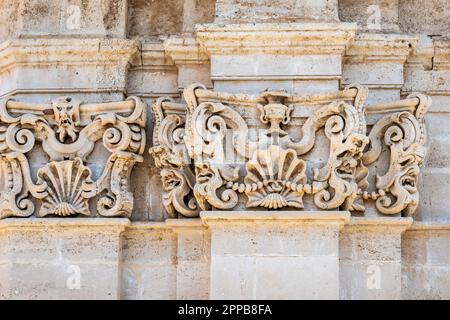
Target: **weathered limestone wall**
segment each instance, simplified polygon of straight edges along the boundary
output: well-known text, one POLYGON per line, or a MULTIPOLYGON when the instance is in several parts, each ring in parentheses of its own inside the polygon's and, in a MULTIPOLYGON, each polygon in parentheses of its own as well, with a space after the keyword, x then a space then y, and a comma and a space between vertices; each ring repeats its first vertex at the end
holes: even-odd
MULTIPOLYGON (((131 176, 134 207, 131 219, 8 219, 0 221, 0 298, 71 298, 142 299, 209 298, 210 288, 218 288, 209 268, 215 263, 210 231, 198 218, 187 227, 168 220, 161 199, 161 178, 148 149, 152 146, 153 116, 149 106, 160 96, 168 96, 180 103, 182 90, 196 81, 218 91, 257 94, 266 89, 285 89, 290 93, 311 94, 335 91, 353 83, 369 86, 368 104, 391 102, 418 92, 431 96, 434 102, 426 117, 428 134, 428 153, 419 179, 420 201, 412 225, 387 224, 375 218, 373 224, 347 223, 340 231, 338 252, 333 253, 339 260, 339 290, 326 297, 353 298, 413 298, 440 299, 450 297, 450 213, 448 206, 450 175, 450 2, 445 0, 375 0, 370 2, 351 0, 296 1, 206 0, 63 0, 0 0, 0 98, 11 96, 19 101, 47 103, 60 96, 71 96, 86 103, 118 101, 133 95, 143 98, 148 107, 144 161, 135 165, 131 176), (367 290, 367 266, 381 266, 381 289, 367 290), (82 290, 67 288, 67 280, 79 266, 82 290)), ((29 154, 32 174, 49 160, 42 150, 36 148, 29 154)), ((99 146, 86 164, 97 174, 102 171, 98 163, 106 158, 106 151, 99 146)), ((373 124, 378 116, 368 114, 369 124, 373 124)))

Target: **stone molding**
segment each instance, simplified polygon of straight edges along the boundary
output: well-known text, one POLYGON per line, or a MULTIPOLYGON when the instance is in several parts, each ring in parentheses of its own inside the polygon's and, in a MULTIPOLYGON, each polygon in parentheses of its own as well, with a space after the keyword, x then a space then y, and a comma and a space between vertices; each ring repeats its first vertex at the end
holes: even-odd
POLYGON ((167 39, 164 43, 164 48, 167 53, 172 59, 176 65, 187 64, 201 64, 208 63, 209 59, 208 55, 204 52, 195 38, 188 36, 180 37, 182 36, 172 36, 167 39))
POLYGON ((379 115, 371 130, 367 132, 365 99, 368 93, 366 87, 350 86, 342 91, 328 94, 303 96, 289 94, 283 91, 268 91, 258 95, 231 94, 211 91, 198 84, 184 90, 186 105, 175 103, 168 98, 162 98, 153 105, 155 124, 151 153, 161 171, 163 186, 163 205, 171 217, 183 216, 194 217, 201 211, 218 209, 229 210, 239 206, 241 197, 245 195, 247 208, 260 207, 267 209, 278 209, 287 207, 304 209, 303 197, 312 197, 317 208, 321 210, 347 210, 355 214, 363 214, 367 202, 375 202, 375 206, 380 214, 412 216, 418 204, 417 180, 426 152, 426 131, 424 117, 432 101, 424 95, 411 96, 407 99, 381 105, 367 106, 368 111, 379 115), (317 133, 322 127, 330 143, 328 159, 322 167, 301 159, 314 148, 317 133), (294 117, 306 119, 301 128, 302 138, 297 141, 290 136, 288 130, 294 117), (390 158, 387 171, 376 169, 382 150, 390 150, 390 158), (261 133, 249 140, 256 123, 261 133), (314 168, 312 177, 305 173, 310 166, 314 168), (308 115, 302 114, 305 108, 310 110, 308 115), (241 113, 235 108, 245 108, 241 113), (376 181, 372 186, 368 181, 376 181))
POLYGON ((267 223, 274 225, 278 223, 284 225, 295 224, 311 226, 326 225, 328 226, 335 225, 341 228, 351 220, 350 212, 342 211, 268 211, 204 211, 200 213, 200 218, 205 225, 212 227, 223 224, 230 225, 230 224, 267 223))
POLYGON ((105 230, 111 231, 115 230, 119 233, 123 231, 131 226, 131 221, 126 218, 105 218, 101 219, 81 218, 73 218, 63 219, 55 218, 33 219, 28 219, 12 218, 0 221, 0 233, 17 229, 23 230, 30 229, 68 228, 75 228, 79 227, 86 228, 95 228, 96 231, 105 230))
POLYGON ((275 212, 265 211, 209 211, 201 214, 201 219, 200 217, 189 219, 167 219, 163 222, 153 221, 132 221, 128 218, 73 218, 69 217, 65 219, 55 218, 26 219, 18 218, 14 218, 4 219, 0 221, 0 233, 4 230, 31 228, 57 227, 78 227, 76 226, 89 227, 108 228, 111 226, 118 226, 120 230, 123 228, 129 232, 145 232, 151 230, 171 230, 176 232, 207 231, 209 222, 215 220, 231 221, 248 220, 244 217, 251 213, 253 220, 276 220, 288 222, 294 220, 342 220, 344 223, 344 231, 357 231, 361 228, 368 227, 375 231, 382 232, 383 228, 390 226, 398 227, 398 230, 404 230, 408 233, 450 232, 450 222, 446 221, 430 221, 426 222, 414 221, 410 218, 406 217, 374 217, 370 218, 352 217, 350 213, 339 211, 313 211, 309 212, 295 211, 279 211, 275 212))
POLYGON ((244 54, 316 54, 320 55, 335 54, 343 54, 346 48, 355 35, 356 29, 356 24, 350 23, 279 23, 275 24, 271 23, 261 24, 231 24, 227 25, 219 24, 212 24, 198 25, 196 28, 196 37, 198 41, 208 54, 215 55, 244 54))
POLYGON ((371 233, 379 233, 384 234, 389 231, 391 233, 396 233, 400 234, 411 228, 413 224, 413 219, 410 217, 370 217, 365 218, 357 217, 353 217, 345 227, 344 231, 348 233, 352 232, 371 233))
POLYGON ((357 35, 347 50, 345 59, 349 63, 356 63, 364 61, 396 61, 401 63, 405 62, 407 58, 417 45, 418 38, 415 36, 396 34, 377 34, 363 33, 357 35))
POLYGON ((97 213, 102 216, 123 216, 130 217, 133 207, 133 195, 130 191, 129 181, 132 168, 136 162, 142 162, 145 143, 146 105, 137 97, 131 97, 122 102, 91 104, 84 104, 69 97, 61 97, 48 104, 38 104, 19 102, 9 99, 0 100, 0 218, 11 217, 28 217, 36 212, 36 201, 40 200, 39 216, 56 215, 56 216, 91 215, 90 199, 96 197, 97 201, 97 213), (111 155, 104 165, 103 171, 97 180, 93 180, 91 170, 84 164, 100 139, 111 155), (41 142, 43 151, 49 157, 49 162, 37 170, 37 179, 32 178, 27 153, 36 147, 36 141, 41 142))
POLYGON ((138 40, 112 39, 38 39, 16 39, 4 42, 0 47, 0 60, 2 63, 0 66, 0 72, 17 65, 42 64, 48 65, 57 63, 83 65, 90 64, 104 64, 117 65, 117 63, 123 63, 127 64, 135 54, 139 53, 140 47, 138 40))

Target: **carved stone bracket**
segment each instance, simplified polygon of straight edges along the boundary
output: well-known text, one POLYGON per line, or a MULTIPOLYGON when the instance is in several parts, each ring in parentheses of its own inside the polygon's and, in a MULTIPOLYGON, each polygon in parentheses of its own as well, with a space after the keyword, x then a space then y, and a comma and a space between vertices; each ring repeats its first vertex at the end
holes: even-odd
POLYGON ((163 98, 154 103, 155 120, 154 146, 151 150, 163 180, 163 203, 168 213, 173 217, 180 215, 190 217, 198 215, 199 210, 222 209, 229 210, 244 205, 250 208, 258 207, 268 209, 293 208, 305 208, 304 197, 310 197, 314 206, 322 210, 347 210, 355 214, 362 214, 366 209, 367 203, 373 201, 379 213, 386 214, 412 215, 418 203, 417 177, 425 156, 426 133, 424 116, 431 103, 430 97, 419 95, 385 105, 364 106, 368 91, 365 87, 352 85, 343 90, 334 93, 308 96, 292 95, 283 91, 268 91, 256 96, 221 93, 208 90, 202 85, 196 84, 184 89, 185 106, 163 98), (323 150, 329 148, 324 161, 314 161, 309 157, 316 149, 323 150), (384 149, 390 154, 387 172, 379 169, 387 165, 373 165, 384 160, 379 156, 384 149), (377 121, 369 125, 365 122, 367 113, 376 115, 377 121), (374 185, 368 182, 374 180, 374 185))
POLYGON ((146 106, 138 97, 131 97, 120 103, 84 104, 69 97, 60 97, 48 105, 17 102, 11 99, 0 100, 0 218, 13 216, 26 217, 35 213, 36 200, 40 200, 38 216, 57 215, 55 216, 92 215, 88 199, 98 196, 97 213, 103 216, 130 216, 133 206, 133 196, 129 190, 129 177, 134 164, 143 161, 142 155, 145 145, 146 106), (111 154, 99 179, 93 180, 91 170, 84 164, 99 140, 111 154), (38 169, 36 178, 32 177, 27 155, 36 145, 38 141, 50 160, 46 165, 38 169))

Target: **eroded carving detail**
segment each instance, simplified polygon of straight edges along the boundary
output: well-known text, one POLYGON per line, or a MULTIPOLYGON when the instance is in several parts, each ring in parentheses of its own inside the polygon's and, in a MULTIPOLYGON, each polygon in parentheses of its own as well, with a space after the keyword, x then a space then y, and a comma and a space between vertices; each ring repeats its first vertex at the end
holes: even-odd
POLYGON ((60 97, 50 105, 23 103, 8 99, 0 101, 0 218, 12 216, 26 217, 35 213, 35 199, 39 199, 41 203, 38 215, 43 216, 49 215, 68 216, 79 214, 92 215, 88 200, 100 194, 97 213, 104 216, 130 216, 133 205, 133 196, 129 190, 129 177, 134 164, 141 161, 145 145, 146 106, 139 98, 131 97, 125 101, 116 103, 90 104, 83 104, 68 97, 60 97), (104 147, 112 153, 100 178, 92 182, 90 170, 84 163, 96 144, 102 138, 104 147), (35 147, 36 142, 41 142, 44 152, 48 155, 50 162, 38 170, 36 184, 32 179, 26 154, 35 147), (106 196, 101 195, 106 189, 106 196))
MULTIPOLYGON (((423 95, 418 95, 414 97, 419 100, 418 105, 414 114, 410 112, 402 111, 387 115, 380 119, 375 125, 369 135, 370 141, 370 148, 363 158, 366 164, 371 164, 379 158, 384 144, 390 150, 390 158, 388 170, 385 174, 380 175, 378 171, 376 178, 376 187, 377 191, 372 194, 372 199, 376 201, 376 206, 378 210, 384 214, 395 214, 401 212, 406 216, 412 215, 417 207, 419 199, 419 193, 417 187, 417 181, 420 170, 420 166, 424 161, 426 153, 425 142, 426 144, 426 132, 424 120, 424 116, 431 103, 431 99, 423 95)), ((364 194, 364 198, 368 198, 368 194, 364 194)))

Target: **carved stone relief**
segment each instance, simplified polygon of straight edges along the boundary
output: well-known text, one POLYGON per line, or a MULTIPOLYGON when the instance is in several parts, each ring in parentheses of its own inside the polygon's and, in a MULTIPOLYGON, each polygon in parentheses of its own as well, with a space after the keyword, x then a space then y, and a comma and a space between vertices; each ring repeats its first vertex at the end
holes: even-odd
POLYGON ((18 102, 11 99, 0 100, 0 218, 11 217, 27 217, 36 213, 41 217, 49 215, 64 216, 71 216, 79 214, 88 216, 92 214, 88 201, 98 195, 97 214, 104 216, 130 216, 133 208, 133 196, 129 189, 129 177, 134 164, 143 161, 142 155, 145 145, 146 106, 138 97, 131 97, 125 101, 116 103, 84 104, 69 97, 60 97, 49 105, 18 102), (86 165, 86 161, 93 150, 96 143, 101 140, 105 148, 111 153, 99 178, 94 182, 90 169, 86 165), (36 178, 32 177, 27 155, 35 146, 39 141, 50 162, 38 169, 36 178), (35 203, 41 204, 37 209, 35 203))
POLYGON ((184 89, 185 106, 166 99, 159 99, 154 105, 155 119, 154 146, 151 150, 163 180, 163 200, 166 210, 172 217, 181 216, 192 217, 198 215, 199 210, 236 208, 241 197, 246 197, 245 206, 249 208, 275 209, 286 208, 304 209, 304 197, 311 197, 316 208, 322 210, 348 210, 355 214, 363 214, 369 201, 374 201, 378 213, 411 216, 418 204, 417 178, 426 153, 426 133, 424 116, 432 101, 427 96, 419 95, 385 105, 365 106, 368 89, 360 86, 350 86, 343 90, 334 93, 308 96, 292 95, 282 91, 268 91, 256 96, 221 93, 208 90, 202 85, 196 84, 184 89), (328 141, 328 157, 321 165, 305 159, 315 149, 317 136, 324 134, 328 141), (379 160, 382 150, 389 151, 390 159, 386 173, 373 164, 379 160), (368 113, 376 116, 377 120, 369 125, 365 122, 368 113), (300 138, 295 138, 288 132, 300 132, 300 138), (375 179, 369 179, 371 170, 375 170, 375 179), (291 123, 293 117, 300 121, 301 125, 291 123), (370 185, 369 180, 375 180, 375 185, 370 185), (312 172, 311 176, 306 175, 307 170, 312 172))

